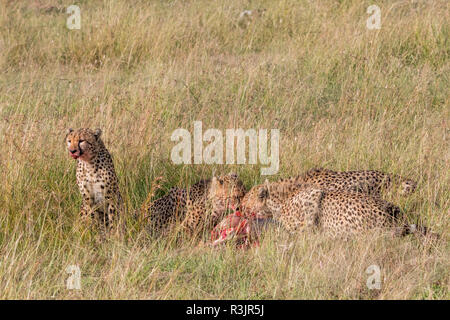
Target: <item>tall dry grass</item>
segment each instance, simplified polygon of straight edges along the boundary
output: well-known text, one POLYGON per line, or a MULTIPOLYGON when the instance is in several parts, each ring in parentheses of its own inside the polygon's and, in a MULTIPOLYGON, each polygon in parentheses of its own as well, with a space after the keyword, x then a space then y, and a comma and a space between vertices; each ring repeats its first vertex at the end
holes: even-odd
POLYGON ((67 30, 65 9, 72 1, 0 1, 0 165, 0 298, 9 298, 149 298, 348 299, 449 299, 449 248, 448 241, 450 197, 449 142, 449 5, 447 1, 377 1, 383 18, 381 30, 366 30, 368 1, 199 1, 76 1, 81 9, 81 30, 67 30), (204 165, 176 166, 170 160, 171 134, 177 127, 191 130, 195 120, 203 121, 204 131, 208 128, 280 128, 280 172, 271 179, 293 175, 319 165, 338 170, 374 168, 418 179, 419 190, 409 198, 387 197, 406 211, 411 222, 422 222, 444 237, 439 243, 426 243, 411 237, 394 239, 379 234, 348 242, 331 241, 319 235, 306 234, 294 239, 277 230, 270 230, 259 248, 243 252, 229 247, 216 251, 187 243, 178 247, 168 239, 155 241, 147 236, 144 224, 133 221, 130 214, 144 202, 156 177, 160 185, 156 198, 173 186, 185 186, 214 173, 238 172, 248 188, 262 181, 258 165, 204 165), (113 156, 128 211, 126 236, 99 243, 94 230, 84 230, 77 217, 81 200, 75 182, 75 163, 68 158, 62 142, 67 127, 102 127, 106 144, 113 156), (75 264, 82 269, 82 290, 66 290, 66 266, 75 264), (381 267, 382 290, 367 290, 365 269, 374 263, 381 267), (267 9, 244 28, 237 19, 244 9, 267 9))

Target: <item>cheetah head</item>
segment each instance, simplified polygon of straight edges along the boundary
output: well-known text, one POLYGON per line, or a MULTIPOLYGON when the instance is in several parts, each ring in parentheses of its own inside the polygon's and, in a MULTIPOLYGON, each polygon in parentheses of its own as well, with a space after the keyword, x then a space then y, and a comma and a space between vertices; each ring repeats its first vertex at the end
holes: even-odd
POLYGON ((239 209, 240 203, 245 194, 245 188, 241 180, 239 179, 237 174, 232 173, 230 174, 217 177, 213 177, 211 181, 211 186, 209 195, 214 205, 215 211, 222 214, 226 212, 229 208, 234 210, 239 209))
POLYGON ((242 201, 242 210, 245 216, 249 217, 254 216, 258 218, 268 218, 273 216, 272 208, 272 200, 277 199, 277 193, 274 187, 274 184, 270 184, 266 179, 266 183, 252 187, 250 191, 245 195, 242 201))
POLYGON ((255 216, 259 218, 265 218, 271 215, 271 213, 266 204, 266 199, 268 195, 268 189, 263 186, 265 185, 258 185, 251 188, 249 192, 246 193, 242 201, 241 207, 243 212, 244 216, 249 217, 255 216))
POLYGON ((74 159, 79 159, 85 161, 89 161, 97 152, 99 147, 102 143, 101 138, 100 140, 101 130, 99 129, 93 130, 86 128, 83 128, 75 130, 69 128, 65 139, 68 151, 70 156, 74 159))
POLYGON ((401 195, 407 195, 411 194, 415 191, 417 184, 415 181, 411 180, 406 180, 402 182, 401 187, 401 192, 400 190, 401 195))
POLYGON ((242 210, 245 216, 249 217, 254 216, 257 218, 271 218, 275 214, 280 212, 282 203, 292 194, 302 186, 299 184, 288 181, 282 181, 269 183, 267 179, 264 184, 254 186, 244 197, 242 201, 242 210))

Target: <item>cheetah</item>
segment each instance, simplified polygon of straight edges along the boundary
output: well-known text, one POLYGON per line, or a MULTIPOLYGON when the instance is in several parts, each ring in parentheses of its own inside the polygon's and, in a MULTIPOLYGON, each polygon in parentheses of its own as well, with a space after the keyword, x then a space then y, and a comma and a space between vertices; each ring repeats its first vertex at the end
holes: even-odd
POLYGON ((183 188, 171 188, 167 194, 160 198, 152 202, 150 206, 146 208, 143 208, 145 214, 149 219, 149 231, 158 235, 167 233, 170 229, 172 227, 183 220, 186 212, 187 190, 183 188))
MULTIPOLYGON (((297 189, 299 184, 308 184, 313 185, 323 190, 332 191, 337 191, 358 192, 377 197, 381 197, 381 192, 389 189, 393 189, 395 185, 401 185, 400 194, 405 195, 413 193, 416 188, 416 182, 406 178, 373 170, 355 171, 338 172, 322 168, 314 168, 298 176, 282 179, 276 182, 278 189, 284 188, 283 192, 288 194, 297 189)), ((262 217, 265 215, 261 212, 254 212, 255 203, 252 203, 258 198, 252 193, 257 189, 252 189, 252 192, 247 193, 242 200, 242 204, 244 215, 258 214, 262 217)))
POLYGON ((115 220, 117 219, 123 204, 122 196, 119 190, 118 181, 111 156, 100 137, 102 132, 100 129, 93 130, 86 128, 82 128, 77 130, 69 129, 65 139, 68 151, 70 156, 77 161, 76 178, 78 187, 82 197, 82 203, 80 212, 80 216, 84 219, 93 220, 103 228, 110 230, 115 220))
POLYGON ((404 224, 401 220, 401 212, 398 207, 378 197, 371 196, 362 192, 329 190, 323 189, 313 184, 297 184, 288 188, 281 182, 267 183, 253 187, 243 200, 243 206, 267 217, 272 217, 282 225, 288 232, 293 233, 309 230, 319 230, 332 237, 345 237, 360 234, 370 230, 378 229, 383 230, 392 229, 396 235, 404 235, 417 232, 425 234, 427 228, 404 224))
POLYGON ((241 181, 235 173, 221 176, 210 179, 200 181, 191 186, 188 190, 179 188, 172 188, 168 194, 156 200, 147 210, 150 217, 150 221, 151 229, 157 234, 163 234, 169 231, 177 222, 181 223, 184 230, 191 234, 202 228, 211 228, 221 220, 226 214, 228 209, 233 209, 238 207, 245 193, 245 189, 241 181))
POLYGON ((415 181, 403 177, 374 170, 352 171, 347 171, 339 172, 321 168, 312 169, 301 175, 283 180, 285 184, 294 183, 294 184, 301 183, 313 184, 321 188, 325 188, 330 191, 351 191, 360 192, 375 196, 381 196, 382 192, 389 190, 393 190, 397 187, 400 187, 400 195, 408 195, 414 192, 417 185, 415 181))

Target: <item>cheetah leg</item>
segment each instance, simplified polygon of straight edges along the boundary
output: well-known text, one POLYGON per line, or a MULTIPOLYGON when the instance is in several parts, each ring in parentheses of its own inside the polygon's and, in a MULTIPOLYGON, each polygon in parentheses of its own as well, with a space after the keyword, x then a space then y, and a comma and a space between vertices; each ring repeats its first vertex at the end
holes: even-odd
POLYGON ((79 215, 81 219, 82 222, 90 224, 94 215, 94 210, 93 210, 85 203, 83 203, 81 207, 79 215))
POLYGON ((199 205, 193 204, 195 205, 188 205, 187 207, 186 216, 182 224, 183 228, 186 230, 189 235, 195 237, 200 235, 204 229, 205 223, 207 220, 207 214, 212 208, 205 208, 199 205))
POLYGON ((117 209, 116 205, 110 203, 107 207, 105 219, 106 220, 105 223, 109 226, 107 227, 112 228, 116 221, 117 217, 117 209))
POLYGON ((188 208, 187 211, 186 217, 182 223, 183 228, 186 230, 187 230, 188 233, 193 234, 196 232, 199 226, 200 219, 191 212, 195 210, 191 208, 188 208))

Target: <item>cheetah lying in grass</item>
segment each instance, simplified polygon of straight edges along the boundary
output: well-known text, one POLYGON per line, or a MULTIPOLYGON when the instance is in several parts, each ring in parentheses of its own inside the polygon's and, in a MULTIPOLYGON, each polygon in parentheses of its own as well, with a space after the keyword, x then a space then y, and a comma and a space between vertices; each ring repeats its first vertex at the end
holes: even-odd
POLYGON ((316 229, 334 237, 344 237, 376 229, 393 231, 400 236, 412 233, 426 234, 428 229, 403 223, 400 210, 397 206, 381 199, 362 192, 329 190, 313 184, 303 183, 296 184, 280 181, 261 185, 253 187, 246 195, 242 202, 246 214, 253 213, 260 217, 271 217, 282 224, 285 229, 292 233, 307 230, 316 229))
MULTIPOLYGON (((339 191, 363 193, 375 197, 380 197, 383 191, 395 189, 395 187, 400 187, 400 194, 407 195, 415 191, 417 183, 412 180, 398 176, 372 170, 338 172, 320 168, 318 169, 312 169, 298 176, 280 180, 276 182, 279 189, 283 187, 285 193, 292 192, 298 188, 298 185, 305 184, 314 186, 322 190, 331 191, 339 191)), ((259 204, 253 202, 258 199, 255 195, 255 187, 249 192, 248 192, 242 201, 243 212, 246 216, 253 214, 252 209, 259 204)))
POLYGON ((242 183, 236 174, 229 174, 197 182, 188 189, 172 188, 167 195, 153 202, 150 207, 145 209, 150 217, 151 231, 157 234, 165 233, 178 222, 188 233, 193 234, 204 230, 202 229, 211 230, 226 214, 228 209, 234 209, 238 207, 245 193, 245 189, 242 183))

